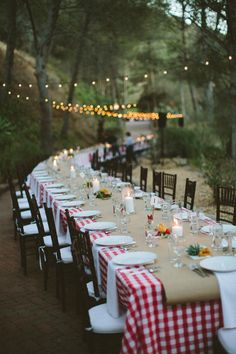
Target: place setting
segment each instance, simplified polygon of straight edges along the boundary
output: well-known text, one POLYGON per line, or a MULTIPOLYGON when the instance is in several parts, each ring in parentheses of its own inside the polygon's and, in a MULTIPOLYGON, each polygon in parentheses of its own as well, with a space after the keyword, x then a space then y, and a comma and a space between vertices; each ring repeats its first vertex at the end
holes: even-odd
POLYGON ((101 211, 97 210, 84 210, 76 212, 73 215, 74 218, 82 218, 80 219, 87 218, 93 218, 94 220, 101 217, 101 211))
POLYGON ((102 221, 100 222, 94 222, 84 225, 83 228, 84 230, 92 232, 93 231, 113 231, 117 229, 116 223, 108 221, 102 221))

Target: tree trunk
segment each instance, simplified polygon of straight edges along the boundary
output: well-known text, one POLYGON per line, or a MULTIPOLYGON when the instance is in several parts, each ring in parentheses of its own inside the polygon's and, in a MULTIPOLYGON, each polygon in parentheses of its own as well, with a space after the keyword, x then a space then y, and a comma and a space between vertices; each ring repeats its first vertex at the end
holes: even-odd
MULTIPOLYGON (((236 160, 236 103, 235 105, 236 99, 236 62, 234 56, 233 59, 230 63, 230 86, 229 91, 230 103, 230 107, 229 111, 231 115, 232 135, 231 143, 232 151, 232 157, 236 160)), ((236 11, 235 0, 227 0, 226 12, 227 16, 227 21, 228 29, 227 33, 229 48, 229 52, 235 54, 236 52, 236 11)))
MULTIPOLYGON (((77 48, 77 50, 75 58, 75 63, 72 72, 71 79, 69 87, 69 91, 67 99, 67 104, 73 102, 74 95, 75 91, 75 88, 74 83, 76 83, 78 75, 80 64, 81 63, 83 50, 86 39, 86 35, 87 33, 90 20, 89 14, 86 14, 86 16, 82 32, 80 35, 79 44, 77 48)), ((70 112, 66 111, 65 112, 63 118, 63 124, 61 130, 61 137, 66 138, 68 134, 69 126, 69 122, 70 112)))
POLYGON ((35 20, 32 12, 29 0, 25 0, 26 5, 32 29, 34 41, 34 45, 36 54, 36 66, 35 71, 39 93, 40 104, 41 114, 41 144, 43 152, 47 154, 51 154, 53 145, 52 138, 52 126, 51 128, 52 114, 51 105, 46 86, 47 80, 47 72, 46 67, 51 47, 51 45, 59 14, 61 0, 51 0, 48 4, 48 17, 43 29, 40 32, 36 30, 35 20), (49 99, 46 103, 45 99, 49 99))
POLYGON ((4 80, 6 84, 6 89, 4 92, 4 98, 6 98, 7 94, 7 89, 10 88, 12 79, 12 73, 14 58, 14 53, 16 41, 16 24, 17 4, 17 0, 9 0, 8 5, 8 31, 7 44, 5 57, 4 68, 4 80))
POLYGON ((36 66, 35 73, 37 78, 37 82, 39 93, 39 98, 41 113, 41 140, 42 150, 47 154, 51 154, 52 150, 53 143, 52 138, 52 132, 51 128, 52 114, 50 101, 46 102, 45 99, 48 99, 48 91, 45 86, 47 82, 47 76, 45 68, 45 58, 39 54, 38 54, 36 58, 36 66))

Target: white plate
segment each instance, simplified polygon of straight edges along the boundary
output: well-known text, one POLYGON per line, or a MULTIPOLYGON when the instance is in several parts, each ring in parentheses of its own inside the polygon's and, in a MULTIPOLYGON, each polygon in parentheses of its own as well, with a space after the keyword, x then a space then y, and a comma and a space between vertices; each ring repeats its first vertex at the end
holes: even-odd
POLYGON ((71 194, 66 194, 68 195, 58 195, 54 196, 54 199, 59 200, 71 200, 76 198, 76 196, 71 194))
POLYGON ((57 188, 50 190, 51 195, 52 194, 55 194, 60 193, 60 194, 69 192, 70 191, 69 188, 57 188))
POLYGON ((139 186, 134 186, 134 190, 136 191, 140 191, 141 187, 139 186))
POLYGON ((174 218, 175 218, 179 220, 188 220, 189 218, 188 217, 188 213, 186 212, 179 212, 181 213, 174 214, 174 218))
POLYGON ((60 205, 65 208, 76 207, 83 205, 84 205, 85 202, 83 201, 78 200, 74 200, 72 201, 62 202, 60 205))
POLYGON ((98 231, 107 230, 111 230, 116 228, 116 224, 113 222, 107 222, 103 221, 105 222, 96 222, 88 224, 87 224, 83 227, 85 230, 92 231, 98 231))
POLYGON ((116 186, 119 188, 123 187, 124 186, 128 186, 131 184, 128 182, 119 182, 115 184, 117 185, 116 186))
POLYGON ((157 209, 161 210, 162 208, 162 204, 156 203, 154 206, 155 209, 157 209))
POLYGON ((111 235, 113 236, 108 236, 99 238, 94 241, 97 245, 102 246, 113 246, 126 245, 133 244, 134 242, 133 238, 131 236, 117 235, 111 235))
POLYGON ((135 198, 139 199, 143 198, 144 193, 141 191, 136 191, 134 195, 135 198))
POLYGON ((46 171, 42 171, 40 172, 33 172, 34 176, 41 177, 48 176, 48 173, 46 171))
POLYGON ((51 189, 64 187, 65 186, 61 183, 54 183, 45 187, 47 188, 45 189, 51 189))
POLYGON ((44 182, 49 181, 54 181, 54 179, 53 178, 49 176, 44 176, 46 177, 42 176, 41 177, 37 177, 37 180, 41 182, 46 181, 44 182))
POLYGON ((78 218, 87 218, 99 215, 102 213, 98 210, 86 210, 84 211, 80 211, 73 214, 73 217, 78 218))
POLYGON ((113 263, 121 265, 137 265, 150 264, 154 262, 157 257, 158 256, 154 253, 150 252, 144 252, 140 251, 138 252, 129 252, 122 254, 119 255, 112 258, 113 263))
POLYGON ((215 256, 217 257, 212 257, 204 259, 205 260, 200 261, 200 266, 204 268, 212 271, 227 272, 235 271, 236 269, 236 257, 232 256, 215 256))
MULTIPOLYGON (((226 233, 230 231, 236 232, 236 227, 235 225, 227 224, 223 224, 223 232, 226 233)), ((202 232, 206 233, 210 233, 211 231, 211 229, 213 224, 211 225, 207 225, 202 227, 201 230, 202 232)))

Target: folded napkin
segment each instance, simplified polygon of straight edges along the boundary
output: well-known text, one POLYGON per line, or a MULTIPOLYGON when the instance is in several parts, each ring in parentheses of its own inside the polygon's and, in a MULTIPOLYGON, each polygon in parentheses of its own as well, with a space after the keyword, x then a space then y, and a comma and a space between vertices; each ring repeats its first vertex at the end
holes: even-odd
POLYGON ((100 287, 101 283, 101 275, 100 268, 99 257, 99 253, 100 249, 104 248, 103 246, 99 246, 94 242, 93 241, 92 250, 92 251, 94 262, 95 267, 97 276, 98 284, 100 287))
POLYGON ((220 290, 222 307, 223 312, 224 328, 235 328, 236 326, 236 271, 232 272, 215 272, 215 274, 217 278, 220 290))
POLYGON ((107 284, 107 308, 108 312, 112 317, 117 318, 121 316, 124 312, 121 307, 119 303, 117 287, 116 280, 116 270, 120 268, 125 268, 122 266, 115 265, 111 259, 108 263, 107 284))

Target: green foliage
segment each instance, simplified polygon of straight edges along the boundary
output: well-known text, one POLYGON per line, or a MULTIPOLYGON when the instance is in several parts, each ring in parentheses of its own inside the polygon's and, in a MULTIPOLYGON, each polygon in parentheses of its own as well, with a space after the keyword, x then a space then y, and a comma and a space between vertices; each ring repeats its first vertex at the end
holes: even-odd
POLYGON ((17 102, 11 101, 10 103, 6 102, 1 105, 0 118, 0 147, 1 151, 0 168, 0 178, 1 180, 5 178, 7 170, 10 169, 15 170, 16 165, 28 164, 37 157, 40 159, 41 153, 39 136, 38 135, 38 130, 39 130, 37 121, 31 119, 31 109, 23 104, 18 104, 17 102))
POLYGON ((204 176, 205 174, 206 181, 210 187, 211 187, 214 191, 216 186, 220 185, 221 186, 234 187, 235 189, 236 185, 236 164, 234 160, 226 158, 225 156, 222 156, 216 155, 215 159, 213 154, 206 159, 205 158, 205 162, 203 166, 204 176))
MULTIPOLYGON (((199 148, 200 144, 200 140, 198 135, 196 134, 194 130, 186 128, 174 127, 168 127, 164 129, 164 152, 165 156, 170 158, 172 157, 195 158, 199 156, 201 152, 199 148)), ((158 148, 160 148, 159 143, 160 145, 160 133, 159 135, 158 144, 158 148)))

